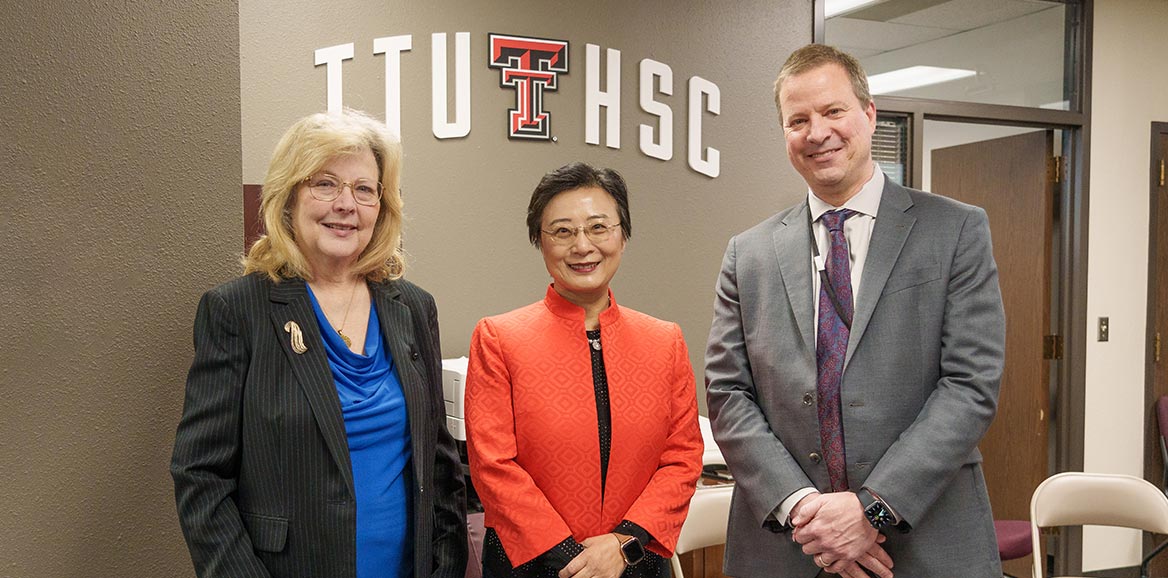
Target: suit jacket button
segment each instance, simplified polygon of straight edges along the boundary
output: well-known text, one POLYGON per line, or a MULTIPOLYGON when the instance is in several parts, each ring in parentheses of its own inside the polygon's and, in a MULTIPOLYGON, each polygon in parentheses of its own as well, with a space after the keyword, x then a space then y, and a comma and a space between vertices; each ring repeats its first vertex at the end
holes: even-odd
POLYGON ((803 396, 802 401, 804 406, 811 406, 814 401, 814 395, 810 392, 805 392, 803 396))
POLYGON ((411 359, 415 361, 416 361, 420 358, 420 354, 416 351, 412 351, 411 354, 411 359))
POLYGON ((816 464, 820 463, 822 458, 820 454, 816 452, 811 452, 808 457, 811 461, 816 464))

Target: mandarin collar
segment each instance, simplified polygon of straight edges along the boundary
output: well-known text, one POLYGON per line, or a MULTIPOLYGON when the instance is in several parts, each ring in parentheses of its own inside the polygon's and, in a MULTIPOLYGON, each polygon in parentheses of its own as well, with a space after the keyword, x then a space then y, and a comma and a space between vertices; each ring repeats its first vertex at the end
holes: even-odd
MULTIPOLYGON (((554 284, 549 284, 544 301, 547 308, 558 317, 578 323, 582 327, 584 323, 584 308, 572 303, 555 291, 554 284)), ((620 318, 620 310, 610 287, 608 293, 610 306, 599 314, 599 321, 602 328, 616 323, 620 318)))

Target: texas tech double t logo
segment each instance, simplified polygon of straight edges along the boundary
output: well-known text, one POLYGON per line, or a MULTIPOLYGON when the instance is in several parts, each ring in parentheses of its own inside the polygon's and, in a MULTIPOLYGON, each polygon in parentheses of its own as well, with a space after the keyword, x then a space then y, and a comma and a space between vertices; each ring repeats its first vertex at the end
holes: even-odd
POLYGON ((557 76, 561 73, 568 74, 568 41, 521 37, 490 33, 489 37, 490 55, 489 67, 500 69, 500 87, 515 87, 517 107, 509 111, 508 137, 512 139, 550 139, 550 114, 542 109, 543 90, 557 91, 557 76))

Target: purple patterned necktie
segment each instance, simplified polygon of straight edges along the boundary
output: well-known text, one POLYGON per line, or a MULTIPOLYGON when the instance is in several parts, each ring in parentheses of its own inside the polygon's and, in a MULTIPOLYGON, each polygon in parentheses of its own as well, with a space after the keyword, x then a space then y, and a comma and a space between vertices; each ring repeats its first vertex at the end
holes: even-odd
POLYGON ((823 214, 820 219, 829 232, 830 249, 826 263, 827 280, 847 321, 842 320, 829 294, 829 286, 821 280, 818 304, 818 320, 816 350, 817 370, 818 416, 822 448, 828 469, 832 492, 844 491, 848 489, 841 409, 840 388, 842 370, 848 343, 853 306, 848 244, 843 232, 843 222, 856 212, 849 210, 838 210, 823 214))

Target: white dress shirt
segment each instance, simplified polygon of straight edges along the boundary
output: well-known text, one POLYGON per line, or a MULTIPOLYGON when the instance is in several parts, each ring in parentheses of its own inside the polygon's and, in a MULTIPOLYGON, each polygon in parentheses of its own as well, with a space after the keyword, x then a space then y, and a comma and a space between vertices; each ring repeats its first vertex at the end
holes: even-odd
MULTIPOLYGON (((818 314, 820 290, 819 270, 823 268, 831 246, 827 228, 819 219, 826 212, 839 209, 849 209, 858 213, 844 221, 844 234, 848 243, 851 284, 853 292, 853 312, 858 305, 858 298, 863 270, 886 178, 877 165, 873 163, 873 174, 856 195, 847 200, 842 207, 836 207, 822 200, 809 190, 808 197, 812 230, 819 256, 811 255, 814 322, 814 327, 818 327, 818 314)), ((791 511, 802 498, 817 491, 814 487, 808 486, 796 491, 782 501, 774 513, 775 519, 789 525, 791 511)))

